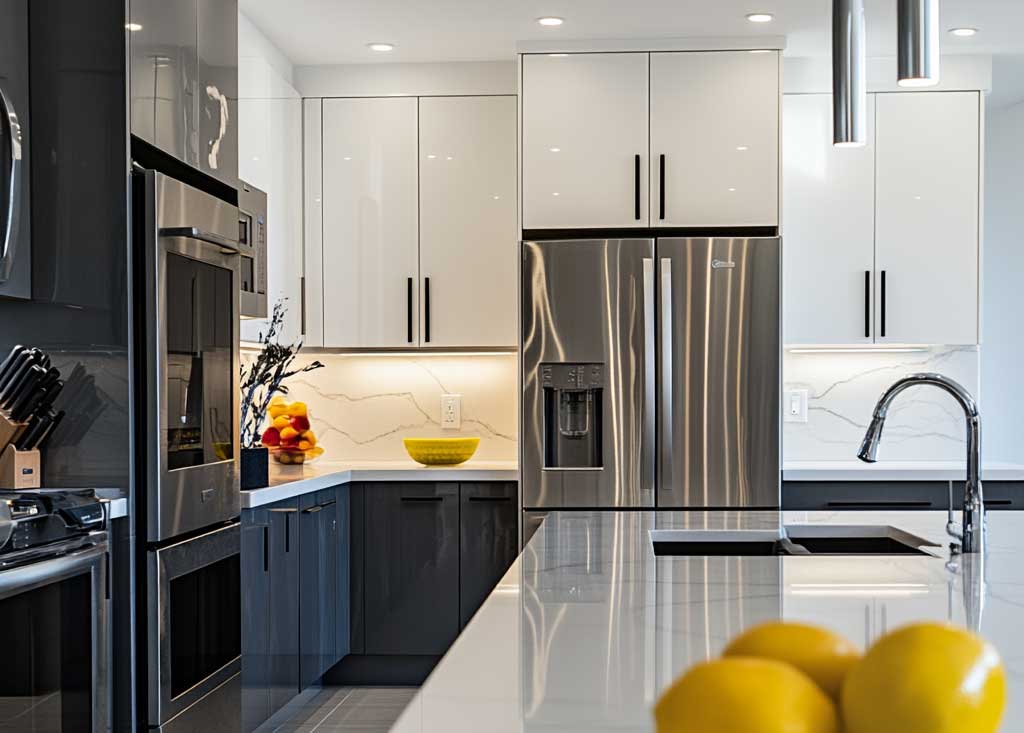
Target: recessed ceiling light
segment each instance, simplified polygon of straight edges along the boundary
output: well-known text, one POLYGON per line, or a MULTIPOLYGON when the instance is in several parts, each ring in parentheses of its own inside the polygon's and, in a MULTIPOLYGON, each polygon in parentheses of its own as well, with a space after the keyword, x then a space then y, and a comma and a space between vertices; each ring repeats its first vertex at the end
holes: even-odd
POLYGON ((978 31, 976 28, 968 27, 958 27, 950 30, 949 33, 955 36, 962 37, 970 37, 976 35, 978 31))
POLYGON ((549 151, 553 153, 557 153, 561 151, 561 148, 557 147, 553 147, 549 148, 549 151))
POLYGON ((569 54, 565 53, 551 53, 547 56, 553 58, 563 58, 568 57, 569 54))
POLYGON ((770 53, 773 51, 770 49, 753 49, 749 51, 749 53, 754 54, 763 54, 770 53))
POLYGON ((429 159, 436 159, 437 156, 434 154, 428 154, 427 157, 429 159))
POLYGON ((558 192, 554 192, 553 191, 552 196, 556 197, 560 196, 560 193, 558 192))
POLYGON ((749 147, 746 145, 740 145, 736 147, 736 151, 743 152, 749 150, 749 147))
POLYGON ((126 29, 131 32, 137 32, 143 30, 143 26, 138 23, 129 22, 125 26, 126 29))
POLYGON ((540 25, 552 27, 557 26, 563 25, 564 19, 560 17, 550 16, 537 18, 537 21, 540 25))
POLYGON ((771 13, 751 13, 746 16, 746 19, 751 22, 758 23, 767 23, 773 21, 774 17, 771 13))
POLYGON ((375 42, 367 44, 368 48, 376 52, 389 52, 394 50, 394 45, 390 43, 375 42))

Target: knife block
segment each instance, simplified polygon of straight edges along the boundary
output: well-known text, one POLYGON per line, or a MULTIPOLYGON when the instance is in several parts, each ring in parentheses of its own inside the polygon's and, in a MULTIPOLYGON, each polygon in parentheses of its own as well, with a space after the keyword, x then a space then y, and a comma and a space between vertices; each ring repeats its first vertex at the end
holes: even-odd
POLYGON ((36 449, 24 451, 19 451, 12 445, 8 444, 0 456, 0 488, 7 489, 36 489, 40 487, 40 452, 36 449))
POLYGON ((13 422, 0 412, 0 448, 6 447, 17 439, 26 426, 26 423, 13 422))

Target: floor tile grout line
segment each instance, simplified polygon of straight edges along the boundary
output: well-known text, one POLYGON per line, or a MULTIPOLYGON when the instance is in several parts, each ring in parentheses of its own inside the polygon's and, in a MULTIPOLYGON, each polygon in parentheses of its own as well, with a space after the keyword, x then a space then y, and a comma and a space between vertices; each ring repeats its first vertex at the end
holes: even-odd
POLYGON ((349 699, 355 691, 356 688, 351 688, 345 695, 327 714, 320 722, 315 725, 310 733, 315 733, 330 717, 332 715, 349 699))

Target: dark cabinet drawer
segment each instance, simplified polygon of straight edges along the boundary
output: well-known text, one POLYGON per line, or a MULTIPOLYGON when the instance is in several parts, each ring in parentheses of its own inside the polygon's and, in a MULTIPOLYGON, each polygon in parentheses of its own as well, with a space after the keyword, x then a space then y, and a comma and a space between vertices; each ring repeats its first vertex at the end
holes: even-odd
POLYGON ((444 653, 457 635, 460 627, 459 602, 459 484, 378 484, 365 486, 364 566, 365 600, 365 653, 372 655, 400 654, 413 655, 439 655, 444 653))

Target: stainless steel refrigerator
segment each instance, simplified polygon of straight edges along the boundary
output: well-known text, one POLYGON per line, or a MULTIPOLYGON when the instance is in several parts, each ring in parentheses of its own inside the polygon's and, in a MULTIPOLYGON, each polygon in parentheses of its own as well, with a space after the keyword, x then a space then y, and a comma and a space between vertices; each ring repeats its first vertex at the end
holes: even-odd
POLYGON ((523 242, 521 284, 521 474, 523 509, 543 511, 560 508, 777 508, 780 504, 780 286, 781 244, 778 238, 667 238, 541 241, 523 242))

